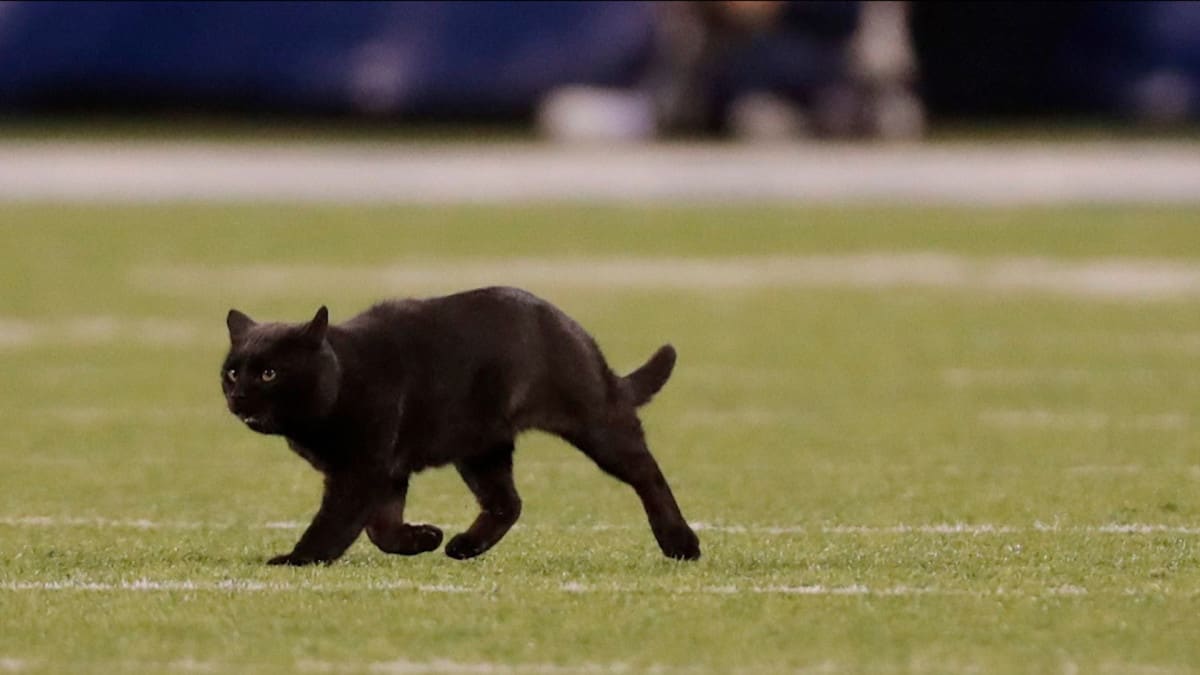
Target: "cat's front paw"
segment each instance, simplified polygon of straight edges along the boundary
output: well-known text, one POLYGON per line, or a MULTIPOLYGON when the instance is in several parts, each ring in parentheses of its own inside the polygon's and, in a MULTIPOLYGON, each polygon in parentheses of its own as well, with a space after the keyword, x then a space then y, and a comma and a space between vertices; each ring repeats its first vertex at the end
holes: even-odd
POLYGON ((370 540, 381 550, 387 553, 402 555, 415 555, 435 550, 441 545, 444 536, 440 529, 432 525, 421 525, 404 524, 397 527, 382 527, 372 524, 367 527, 367 533, 370 540))
POLYGON ((475 557, 486 551, 488 547, 465 533, 461 533, 451 539, 445 548, 445 554, 450 557, 459 560, 463 560, 475 557))
POLYGON ((273 566, 305 566, 330 562, 331 561, 309 556, 300 555, 293 553, 276 556, 267 561, 267 564, 273 566))

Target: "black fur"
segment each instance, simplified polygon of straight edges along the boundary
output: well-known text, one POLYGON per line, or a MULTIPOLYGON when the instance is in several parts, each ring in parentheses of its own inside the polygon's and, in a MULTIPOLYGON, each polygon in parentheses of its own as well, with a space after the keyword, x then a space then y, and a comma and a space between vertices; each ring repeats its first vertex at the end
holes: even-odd
POLYGON ((640 497, 661 550, 669 558, 695 560, 700 554, 698 538, 687 524, 660 469, 647 448, 636 408, 648 402, 670 377, 677 355, 670 345, 663 346, 646 363, 625 378, 612 373, 594 340, 574 321, 547 302, 519 289, 486 288, 443 297, 383 302, 340 325, 330 325, 324 307, 306 324, 258 323, 234 309, 226 317, 232 345, 221 372, 228 408, 255 431, 285 436, 290 447, 325 476, 325 493, 318 513, 291 553, 271 559, 270 564, 301 565, 336 560, 365 529, 372 543, 385 552, 411 556, 438 548, 443 533, 435 526, 404 523, 403 515, 410 474, 429 467, 453 464, 476 497, 482 511, 468 529, 450 539, 444 552, 457 560, 475 557, 495 545, 518 519, 522 505, 511 476, 514 440, 523 430, 539 429, 561 436, 595 461, 602 470, 631 485, 640 497))

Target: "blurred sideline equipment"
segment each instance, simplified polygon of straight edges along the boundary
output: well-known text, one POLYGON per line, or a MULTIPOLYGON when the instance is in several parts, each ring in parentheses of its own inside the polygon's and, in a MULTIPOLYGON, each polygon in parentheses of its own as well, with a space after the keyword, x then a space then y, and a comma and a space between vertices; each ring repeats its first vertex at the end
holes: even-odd
POLYGON ((551 138, 609 140, 720 133, 765 141, 803 135, 902 138, 920 136, 926 117, 1087 114, 1163 125, 1194 121, 1200 111, 1200 2, 1019 3, 1015 2, 853 2, 757 0, 748 2, 105 2, 0 2, 0 111, 12 117, 67 111, 215 111, 368 116, 386 120, 538 120, 551 138))

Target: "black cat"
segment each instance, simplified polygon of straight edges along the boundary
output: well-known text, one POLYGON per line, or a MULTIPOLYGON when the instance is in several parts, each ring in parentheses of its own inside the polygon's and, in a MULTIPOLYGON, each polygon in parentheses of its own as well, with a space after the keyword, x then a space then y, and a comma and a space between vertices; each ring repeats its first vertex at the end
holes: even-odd
POLYGON ((577 323, 549 303, 517 288, 485 288, 442 297, 382 302, 340 325, 329 325, 325 306, 306 324, 257 323, 236 309, 226 316, 232 346, 222 369, 222 384, 229 410, 256 432, 286 436, 289 446, 325 476, 325 491, 319 511, 291 553, 270 559, 270 564, 302 565, 336 560, 365 529, 371 541, 384 552, 413 556, 439 547, 443 533, 435 526, 404 523, 403 516, 410 475, 427 467, 453 463, 479 502, 481 512, 468 529, 449 540, 445 554, 460 560, 480 555, 497 543, 518 519, 522 506, 511 476, 515 437, 526 429, 540 429, 559 436, 580 449, 606 472, 631 485, 641 499, 660 549, 670 558, 693 560, 700 556, 699 541, 686 522, 667 483, 645 443, 636 409, 649 401, 670 376, 677 356, 670 344, 660 348, 648 362, 624 378, 613 373, 592 338, 577 323))

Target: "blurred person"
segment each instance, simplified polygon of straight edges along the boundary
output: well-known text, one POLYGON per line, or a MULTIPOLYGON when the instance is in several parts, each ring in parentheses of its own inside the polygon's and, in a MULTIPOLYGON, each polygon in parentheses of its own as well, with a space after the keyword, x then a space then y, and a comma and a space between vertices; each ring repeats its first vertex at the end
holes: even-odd
POLYGON ((577 87, 561 88, 548 96, 539 114, 543 129, 553 137, 568 139, 645 139, 650 137, 726 133, 742 138, 777 139, 809 135, 832 136, 869 135, 914 136, 923 129, 923 111, 911 88, 915 60, 908 44, 905 3, 749 1, 658 3, 654 49, 638 85, 629 90, 577 87))

